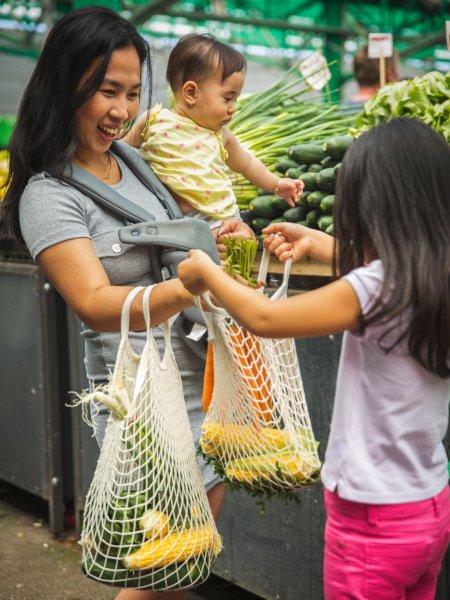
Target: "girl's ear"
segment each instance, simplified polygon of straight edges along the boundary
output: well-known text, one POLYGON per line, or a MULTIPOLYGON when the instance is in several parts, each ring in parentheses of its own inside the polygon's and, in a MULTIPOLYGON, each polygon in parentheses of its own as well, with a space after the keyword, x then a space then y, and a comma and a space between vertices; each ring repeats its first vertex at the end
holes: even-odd
POLYGON ((188 106, 192 108, 195 104, 197 100, 199 91, 197 84, 193 81, 188 81, 183 84, 181 91, 181 94, 184 101, 188 106))

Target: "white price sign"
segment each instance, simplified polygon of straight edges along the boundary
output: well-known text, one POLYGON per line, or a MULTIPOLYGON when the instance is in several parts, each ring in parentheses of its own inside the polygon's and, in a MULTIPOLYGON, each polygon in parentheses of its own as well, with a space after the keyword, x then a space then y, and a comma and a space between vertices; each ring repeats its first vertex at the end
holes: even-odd
POLYGON ((391 33, 370 33, 368 40, 368 57, 372 59, 383 58, 387 58, 392 56, 393 52, 393 37, 391 33))
POLYGON ((310 87, 315 90, 319 90, 323 88, 331 78, 331 73, 328 67, 326 59, 320 52, 316 51, 306 59, 300 63, 299 68, 301 73, 310 87))
POLYGON ((450 21, 446 21, 445 26, 446 24, 446 37, 447 47, 450 52, 450 21))

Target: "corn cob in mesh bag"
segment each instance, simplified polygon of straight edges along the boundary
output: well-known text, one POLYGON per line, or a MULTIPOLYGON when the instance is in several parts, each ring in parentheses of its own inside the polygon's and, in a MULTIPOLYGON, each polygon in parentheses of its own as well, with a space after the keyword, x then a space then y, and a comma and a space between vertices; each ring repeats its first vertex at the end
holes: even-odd
MULTIPOLYGON (((302 486, 313 484, 318 480, 321 466, 317 451, 319 445, 315 440, 308 412, 294 339, 264 339, 251 334, 230 317, 226 311, 216 307, 204 298, 211 312, 205 313, 209 335, 209 350, 213 368, 211 397, 204 402, 208 407, 200 444, 202 453, 230 487, 243 488, 257 496, 279 495, 296 498, 294 491, 302 486)), ((291 263, 286 263, 283 283, 271 298, 276 299, 286 296, 291 263)), ((258 280, 265 282, 269 257, 264 251, 258 280)))
POLYGON ((150 326, 149 305, 150 287, 144 291, 144 313, 147 326, 147 339, 141 358, 135 355, 128 341, 129 311, 132 300, 139 289, 135 288, 125 302, 122 314, 121 342, 114 371, 106 388, 95 391, 82 399, 83 403, 91 400, 104 403, 111 411, 100 456, 86 501, 81 541, 83 571, 89 577, 111 585, 127 588, 162 590, 180 589, 200 584, 208 577, 211 567, 221 548, 221 539, 216 529, 197 462, 193 440, 183 396, 182 383, 172 350, 168 322, 163 325, 165 344, 164 356, 160 357, 150 326))

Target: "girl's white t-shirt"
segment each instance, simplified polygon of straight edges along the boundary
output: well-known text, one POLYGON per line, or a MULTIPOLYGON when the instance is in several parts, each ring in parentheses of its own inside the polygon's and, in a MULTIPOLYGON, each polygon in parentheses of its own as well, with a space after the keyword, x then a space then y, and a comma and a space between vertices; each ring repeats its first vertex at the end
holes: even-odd
MULTIPOLYGON (((423 500, 436 495, 448 484, 448 459, 442 441, 447 431, 449 414, 450 379, 443 379, 430 373, 409 355, 406 343, 402 343, 389 353, 380 348, 378 341, 387 326, 375 324, 366 328, 362 335, 355 331, 344 333, 339 367, 331 429, 322 474, 322 480, 326 488, 349 500, 373 504, 392 504, 423 500)), ((381 260, 375 260, 367 266, 356 269, 344 277, 351 285, 357 294, 363 314, 367 312, 381 290, 384 274, 381 260)), ((401 314, 394 330, 389 335, 389 339, 396 338, 407 317, 401 314)))

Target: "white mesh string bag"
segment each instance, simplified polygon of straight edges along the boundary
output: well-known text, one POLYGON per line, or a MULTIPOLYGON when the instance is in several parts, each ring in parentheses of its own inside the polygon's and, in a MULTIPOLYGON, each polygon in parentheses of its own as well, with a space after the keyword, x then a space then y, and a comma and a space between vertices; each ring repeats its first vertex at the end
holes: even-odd
MULTIPOLYGON (((314 483, 319 479, 320 461, 308 411, 294 340, 290 339, 265 339, 253 335, 235 321, 225 310, 216 307, 205 297, 210 312, 206 314, 210 342, 213 348, 214 384, 211 400, 203 427, 201 447, 206 458, 231 487, 242 487, 256 495, 278 495, 294 497, 293 491, 300 487, 314 483)), ((282 286, 271 296, 272 300, 286 297, 290 271, 290 261, 286 263, 282 286)), ((266 282, 269 254, 264 251, 258 280, 266 282)))
MULTIPOLYGON (((165 350, 161 360, 150 326, 149 303, 151 287, 144 291, 144 313, 147 326, 147 337, 134 382, 128 388, 133 397, 112 410, 95 474, 87 496, 81 544, 83 550, 82 563, 85 574, 98 581, 122 587, 159 590, 179 589, 197 585, 208 577, 212 565, 221 548, 221 539, 217 531, 207 498, 198 464, 183 395, 181 378, 172 352, 169 323, 163 323, 165 350)), ((128 381, 130 368, 128 343, 123 338, 128 335, 128 327, 124 327, 123 318, 121 348, 113 375, 128 381)), ((123 313, 128 323, 128 314, 125 305, 123 313)))

